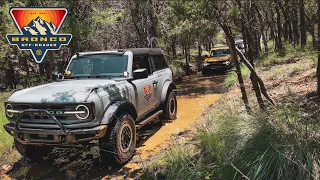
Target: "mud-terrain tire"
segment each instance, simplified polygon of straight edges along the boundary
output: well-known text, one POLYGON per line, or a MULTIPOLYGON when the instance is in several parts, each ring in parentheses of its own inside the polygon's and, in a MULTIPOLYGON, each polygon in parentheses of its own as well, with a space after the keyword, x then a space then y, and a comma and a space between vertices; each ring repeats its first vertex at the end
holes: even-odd
POLYGON ((170 90, 167 95, 163 108, 163 120, 175 120, 177 117, 177 102, 176 95, 174 91, 170 90))
POLYGON ((22 156, 27 157, 33 161, 38 161, 42 159, 46 156, 51 152, 53 148, 51 147, 43 147, 39 146, 25 145, 21 143, 15 139, 14 142, 15 147, 16 149, 22 156))
POLYGON ((130 161, 134 154, 136 146, 136 129, 134 121, 131 115, 127 113, 122 113, 117 117, 109 127, 105 136, 99 140, 100 155, 102 162, 108 163, 112 163, 117 165, 121 165, 126 163, 130 161))

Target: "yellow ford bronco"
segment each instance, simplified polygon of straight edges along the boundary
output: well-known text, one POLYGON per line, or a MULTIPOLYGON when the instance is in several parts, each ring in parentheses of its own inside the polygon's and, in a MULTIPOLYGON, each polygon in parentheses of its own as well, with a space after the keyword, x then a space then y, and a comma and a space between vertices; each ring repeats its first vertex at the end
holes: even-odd
POLYGON ((226 71, 233 67, 233 63, 230 50, 228 46, 222 46, 218 47, 215 47, 210 50, 210 53, 209 58, 206 54, 206 59, 203 61, 202 66, 202 74, 206 74, 210 72, 225 71, 226 71))

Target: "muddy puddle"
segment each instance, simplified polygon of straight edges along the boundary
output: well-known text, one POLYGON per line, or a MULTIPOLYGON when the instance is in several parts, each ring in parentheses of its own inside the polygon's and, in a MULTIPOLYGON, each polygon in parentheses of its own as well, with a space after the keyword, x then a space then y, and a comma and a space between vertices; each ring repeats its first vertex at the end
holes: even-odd
POLYGON ((116 167, 111 164, 102 164, 99 159, 99 152, 97 147, 93 147, 86 149, 60 149, 56 148, 51 154, 42 161, 37 163, 30 162, 24 158, 14 164, 12 168, 4 175, 0 179, 70 179, 130 179, 138 176, 141 169, 146 162, 154 157, 160 152, 165 150, 171 142, 173 137, 183 135, 194 130, 194 125, 197 120, 201 119, 201 116, 209 105, 214 104, 221 96, 224 90, 220 87, 226 75, 213 75, 204 77, 200 74, 187 77, 181 82, 177 83, 178 87, 178 115, 175 121, 163 124, 157 121, 147 125, 138 131, 138 138, 136 154, 132 160, 127 164, 121 167, 116 167))

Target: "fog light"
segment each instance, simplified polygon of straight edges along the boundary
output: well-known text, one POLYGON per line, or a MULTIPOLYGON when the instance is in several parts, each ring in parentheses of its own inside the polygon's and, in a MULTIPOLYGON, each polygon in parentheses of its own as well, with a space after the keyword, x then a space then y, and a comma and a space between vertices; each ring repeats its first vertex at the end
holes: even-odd
POLYGON ((227 61, 223 63, 226 65, 230 65, 230 63, 231 62, 227 61))

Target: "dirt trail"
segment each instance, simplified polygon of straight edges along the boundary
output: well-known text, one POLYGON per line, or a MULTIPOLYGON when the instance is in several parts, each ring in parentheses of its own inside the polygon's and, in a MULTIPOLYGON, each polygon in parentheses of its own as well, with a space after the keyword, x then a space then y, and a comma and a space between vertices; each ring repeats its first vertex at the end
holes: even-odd
POLYGON ((122 167, 114 167, 110 165, 103 165, 99 160, 98 148, 90 148, 86 150, 72 149, 56 149, 50 154, 48 158, 41 162, 37 163, 26 162, 25 158, 14 164, 13 168, 1 178, 9 179, 13 178, 20 179, 103 179, 123 179, 132 177, 136 177, 145 161, 155 156, 168 146, 172 137, 182 134, 192 128, 196 120, 200 118, 208 106, 220 98, 223 91, 221 84, 225 75, 215 75, 204 77, 200 75, 194 75, 185 78, 182 83, 178 83, 178 112, 177 119, 173 122, 162 125, 158 123, 151 124, 144 127, 137 133, 139 135, 136 154, 132 161, 122 167))

